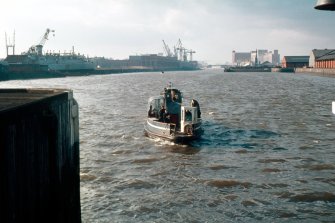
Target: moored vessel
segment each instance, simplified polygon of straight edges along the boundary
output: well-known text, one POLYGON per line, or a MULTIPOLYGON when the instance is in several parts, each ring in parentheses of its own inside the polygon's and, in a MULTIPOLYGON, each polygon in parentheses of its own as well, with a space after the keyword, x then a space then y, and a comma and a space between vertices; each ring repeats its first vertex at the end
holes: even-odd
MULTIPOLYGON (((94 63, 88 59, 89 58, 74 51, 74 47, 72 47, 72 51, 68 53, 59 53, 51 52, 44 53, 43 50, 44 45, 48 39, 49 34, 54 32, 55 30, 47 29, 39 43, 31 46, 28 50, 20 55, 16 55, 14 51, 12 55, 9 55, 7 49, 7 56, 5 60, 9 65, 9 72, 14 73, 18 72, 23 73, 28 73, 32 74, 37 73, 44 73, 57 74, 57 72, 62 73, 66 72, 67 73, 86 73, 93 72, 95 69, 94 63)), ((9 45, 5 47, 15 47, 15 45, 9 45)))

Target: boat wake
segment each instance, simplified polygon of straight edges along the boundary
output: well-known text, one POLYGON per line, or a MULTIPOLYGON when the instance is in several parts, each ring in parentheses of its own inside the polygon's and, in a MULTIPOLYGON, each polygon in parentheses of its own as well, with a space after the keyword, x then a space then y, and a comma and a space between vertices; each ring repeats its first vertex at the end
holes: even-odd
POLYGON ((167 146, 172 146, 176 145, 176 143, 172 141, 166 140, 162 138, 154 137, 156 138, 149 137, 149 140, 154 142, 158 145, 156 146, 164 146, 169 145, 167 146))
POLYGON ((267 140, 271 141, 280 136, 279 134, 271 131, 259 129, 237 129, 229 128, 221 124, 217 123, 213 123, 209 121, 205 121, 203 124, 206 130, 200 139, 194 142, 191 142, 190 145, 196 148, 216 148, 220 147, 237 148, 252 149, 262 147, 264 144, 264 140, 267 140))

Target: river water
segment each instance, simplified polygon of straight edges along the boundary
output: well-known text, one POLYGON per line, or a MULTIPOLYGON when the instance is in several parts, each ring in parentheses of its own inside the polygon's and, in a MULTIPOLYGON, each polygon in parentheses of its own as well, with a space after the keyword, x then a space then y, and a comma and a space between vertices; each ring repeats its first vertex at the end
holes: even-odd
POLYGON ((81 198, 82 218, 83 222, 335 222, 335 116, 331 111, 331 102, 335 100, 335 78, 312 76, 301 74, 269 73, 225 73, 221 70, 205 70, 194 72, 136 73, 34 80, 27 80, 0 82, 0 88, 28 87, 72 88, 80 109, 80 156, 81 198), (205 132, 201 139, 189 145, 178 145, 161 140, 150 139, 143 135, 143 125, 147 115, 146 107, 147 99, 151 96, 157 95, 170 81, 183 91, 185 98, 198 100, 202 110, 203 125, 205 132))

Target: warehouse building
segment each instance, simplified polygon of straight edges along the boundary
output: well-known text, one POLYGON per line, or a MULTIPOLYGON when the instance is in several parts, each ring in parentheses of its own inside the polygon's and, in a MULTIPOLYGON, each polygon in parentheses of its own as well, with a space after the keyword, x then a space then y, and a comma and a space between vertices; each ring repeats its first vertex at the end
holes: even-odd
POLYGON ((327 69, 335 69, 335 50, 333 49, 325 49, 321 50, 317 49, 313 49, 310 55, 309 62, 309 67, 327 69))
POLYGON ((282 68, 300 68, 307 67, 309 64, 309 56, 284 56, 282 60, 282 68))

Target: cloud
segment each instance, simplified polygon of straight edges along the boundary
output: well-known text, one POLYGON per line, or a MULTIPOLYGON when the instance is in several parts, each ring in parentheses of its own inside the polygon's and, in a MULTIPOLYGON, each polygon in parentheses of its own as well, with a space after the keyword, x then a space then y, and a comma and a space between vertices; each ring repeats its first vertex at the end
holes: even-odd
MULTIPOLYGON (((27 49, 41 38, 46 28, 56 29, 56 36, 48 41, 44 48, 57 51, 70 50, 73 46, 81 53, 97 56, 103 56, 117 58, 127 58, 130 54, 153 53, 163 52, 162 38, 173 48, 180 37, 186 47, 197 51, 193 58, 213 63, 223 63, 231 60, 231 50, 249 51, 259 48, 277 49, 282 53, 299 54, 320 46, 330 48, 334 47, 332 39, 335 34, 335 30, 329 27, 335 27, 334 13, 322 13, 313 9, 315 0, 284 0, 280 1, 270 0, 245 0, 241 1, 229 0, 173 0, 167 1, 145 0, 59 0, 55 1, 43 0, 12 0, 3 2, 0 9, 0 32, 12 32, 15 28, 16 32, 17 53, 19 53, 27 49)), ((4 36, 2 33, 0 40, 0 57, 5 57, 4 36)))
POLYGON ((296 29, 283 28, 279 29, 272 29, 264 38, 264 43, 269 46, 275 42, 279 49, 281 49, 281 56, 288 55, 309 55, 312 49, 316 48, 320 49, 327 48, 334 48, 333 40, 332 36, 323 35, 322 33, 314 32, 310 32, 309 30, 301 29, 296 29))

